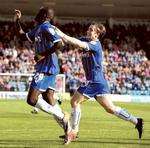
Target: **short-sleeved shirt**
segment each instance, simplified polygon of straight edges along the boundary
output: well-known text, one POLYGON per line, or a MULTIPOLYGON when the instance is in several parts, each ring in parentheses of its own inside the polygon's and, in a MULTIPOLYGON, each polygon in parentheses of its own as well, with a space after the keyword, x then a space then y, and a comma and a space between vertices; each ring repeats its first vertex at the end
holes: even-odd
MULTIPOLYGON (((46 51, 46 50, 51 48, 57 42, 61 41, 61 39, 56 33, 53 26, 47 21, 45 21, 45 22, 37 26, 32 30, 30 32, 26 33, 26 35, 29 41, 34 43, 35 49, 35 54, 38 54, 46 51)), ((56 54, 55 55, 55 51, 51 51, 45 58, 38 62, 37 62, 35 66, 36 72, 42 73, 53 74, 58 74, 59 72, 58 58, 56 54)))
POLYGON ((90 41, 86 38, 81 38, 81 42, 82 41, 86 42, 87 46, 86 49, 83 50, 82 57, 82 62, 86 77, 88 83, 82 85, 76 90, 80 93, 87 97, 91 97, 102 96, 106 94, 109 94, 109 87, 107 81, 104 77, 103 70, 102 61, 103 63, 103 55, 102 48, 101 44, 99 40, 94 41, 90 41))
POLYGON ((103 60, 103 53, 101 44, 99 40, 93 41, 88 41, 88 39, 86 38, 80 38, 81 41, 85 41, 87 44, 87 48, 83 50, 82 57, 82 62, 86 77, 87 80, 91 82, 100 82, 105 81, 104 75, 103 72, 103 68, 102 64, 103 60))

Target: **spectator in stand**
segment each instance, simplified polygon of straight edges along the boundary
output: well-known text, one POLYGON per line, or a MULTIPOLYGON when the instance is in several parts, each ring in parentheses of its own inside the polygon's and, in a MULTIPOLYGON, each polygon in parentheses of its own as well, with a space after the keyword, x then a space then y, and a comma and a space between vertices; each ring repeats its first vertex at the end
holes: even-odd
MULTIPOLYGON (((108 31, 104 41, 103 40, 104 46, 104 51, 105 63, 106 67, 105 70, 105 74, 106 78, 110 81, 111 91, 113 93, 130 94, 139 94, 146 95, 150 94, 150 85, 149 81, 150 75, 150 63, 148 59, 150 57, 148 53, 149 47, 150 26, 142 25, 136 25, 138 26, 131 25, 127 26, 119 25, 114 25, 112 29, 111 28, 107 28, 108 31), (137 78, 141 81, 138 85, 141 84, 141 87, 137 87, 137 78)), ((18 41, 15 36, 12 22, 1 22, 0 25, 0 72, 10 72, 8 73, 14 72, 23 73, 34 72, 34 49, 32 45, 27 42, 18 41), (13 58, 13 54, 15 57, 17 58, 13 58)), ((73 47, 69 45, 63 50, 63 54, 60 52, 60 64, 61 72, 65 74, 67 81, 67 85, 69 86, 70 77, 74 77, 74 73, 81 73, 83 80, 86 78, 83 75, 83 70, 80 57, 80 52, 77 50, 72 51, 73 47)), ((77 37, 85 34, 85 30, 87 29, 88 24, 68 23, 69 24, 59 25, 62 30, 73 36, 77 37)), ((25 22, 23 25, 27 31, 34 27, 33 22, 25 22)))

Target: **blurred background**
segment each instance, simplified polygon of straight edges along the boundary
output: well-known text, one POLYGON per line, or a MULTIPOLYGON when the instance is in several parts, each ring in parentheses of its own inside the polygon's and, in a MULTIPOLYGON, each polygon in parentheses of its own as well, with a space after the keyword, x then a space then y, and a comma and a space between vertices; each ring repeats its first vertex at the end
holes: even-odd
MULTIPOLYGON (((104 51, 104 60, 105 74, 106 78, 109 82, 110 89, 112 94, 119 96, 122 100, 130 102, 150 102, 150 23, 150 0, 125 0, 127 1, 118 0, 50 0, 0 0, 0 98, 3 99, 25 98, 34 70, 34 46, 28 42, 23 42, 17 39, 14 30, 14 25, 13 21, 14 9, 18 9, 22 11, 22 23, 24 31, 30 31, 34 26, 34 17, 41 6, 48 6, 54 8, 55 14, 54 24, 63 31, 68 34, 75 37, 79 37, 86 34, 86 30, 91 22, 96 21, 102 23, 106 26, 107 33, 101 42, 102 42, 104 51)), ((59 53, 59 61, 61 70, 56 81, 56 88, 59 93, 65 93, 68 97, 73 94, 80 84, 85 81, 84 72, 82 66, 79 49, 74 49, 71 45, 66 45, 62 52, 59 53)))

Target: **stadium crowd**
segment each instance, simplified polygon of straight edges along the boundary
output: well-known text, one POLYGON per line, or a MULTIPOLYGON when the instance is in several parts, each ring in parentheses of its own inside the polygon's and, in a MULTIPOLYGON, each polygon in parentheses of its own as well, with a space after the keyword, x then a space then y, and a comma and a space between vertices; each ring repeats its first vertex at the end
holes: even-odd
MULTIPOLYGON (((102 40, 104 51, 104 68, 105 76, 109 81, 109 85, 112 93, 119 94, 133 94, 150 95, 150 68, 149 54, 150 42, 149 38, 150 34, 150 26, 144 25, 114 25, 112 29, 106 25, 107 30, 107 34, 102 40)), ((0 22, 0 73, 30 73, 34 72, 34 49, 32 45, 28 42, 22 42, 16 39, 16 36, 14 30, 14 24, 11 22, 0 22)), ((75 89, 79 86, 79 84, 85 81, 84 73, 81 61, 81 57, 80 50, 75 48, 70 45, 66 45, 59 54, 59 58, 61 73, 66 74, 66 91, 73 93, 75 89)), ((4 77, 0 77, 0 90, 26 90, 28 87, 28 82, 24 81, 24 77, 20 80, 21 77, 12 77, 11 82, 7 75, 4 77)), ((85 35, 88 24, 72 23, 68 23, 63 25, 57 24, 58 27, 65 32, 73 36, 78 37, 85 35)), ((33 27, 33 22, 24 22, 24 27, 26 31, 33 27)))

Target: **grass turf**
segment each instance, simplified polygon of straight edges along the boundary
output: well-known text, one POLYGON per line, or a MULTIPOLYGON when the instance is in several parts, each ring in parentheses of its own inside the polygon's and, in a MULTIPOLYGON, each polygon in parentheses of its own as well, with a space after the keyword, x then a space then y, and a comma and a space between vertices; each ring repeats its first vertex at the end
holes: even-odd
MULTIPOLYGON (((119 119, 107 113, 95 102, 85 102, 82 106, 82 117, 80 127, 79 139, 75 142, 73 142, 65 147, 62 140, 57 137, 62 134, 63 134, 63 130, 59 127, 53 119, 52 116, 42 112, 39 112, 39 114, 32 114, 29 112, 33 109, 28 105, 26 104, 24 100, 0 100, 0 147, 4 147, 23 148, 23 147, 30 148, 36 147, 37 148, 43 147, 44 148, 59 148, 63 147, 72 148, 129 148, 150 148, 150 117, 149 113, 150 109, 150 104, 134 103, 115 103, 124 108, 128 109, 128 111, 135 115, 143 117, 144 121, 144 132, 142 140, 138 140, 137 132, 132 124, 128 122, 119 119)), ((71 109, 68 101, 64 101, 62 105, 63 109, 69 112, 71 109)))

